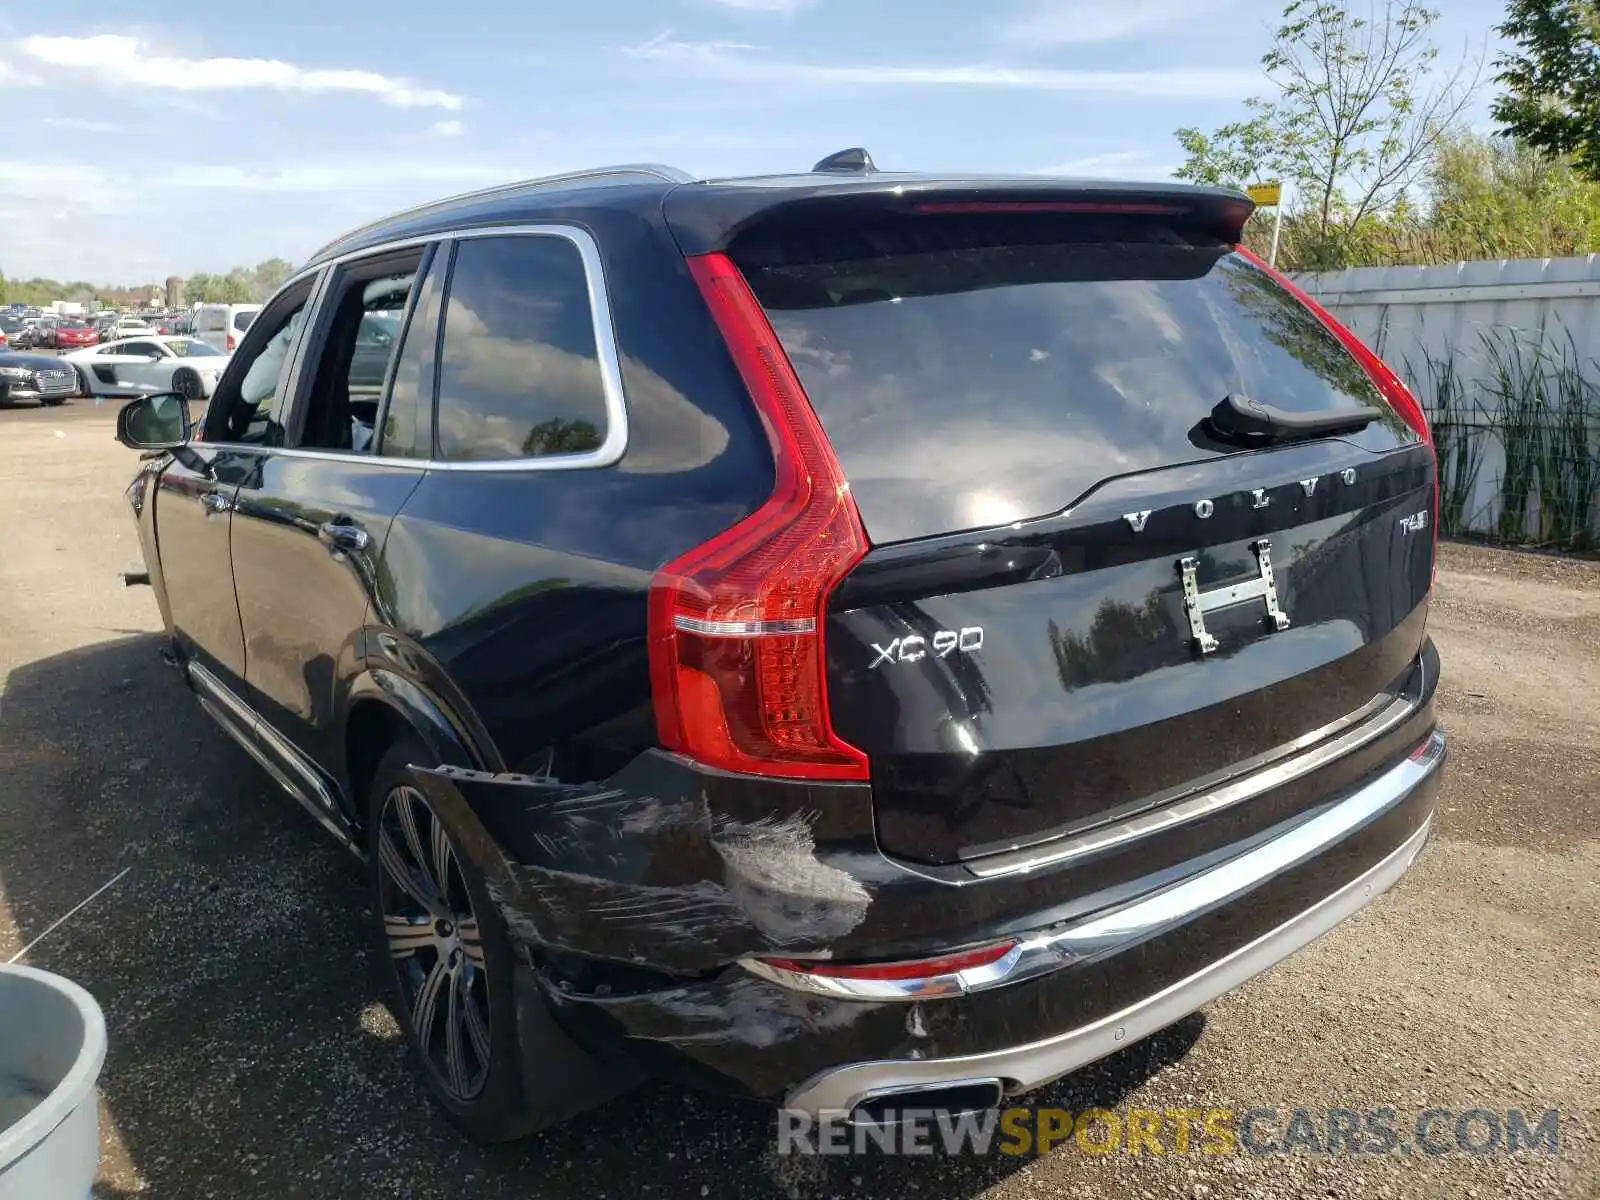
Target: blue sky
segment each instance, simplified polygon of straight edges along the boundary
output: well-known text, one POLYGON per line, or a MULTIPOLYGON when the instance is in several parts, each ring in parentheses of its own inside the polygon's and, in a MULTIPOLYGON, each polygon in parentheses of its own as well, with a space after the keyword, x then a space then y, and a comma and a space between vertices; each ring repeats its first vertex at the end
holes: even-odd
MULTIPOLYGON (((1233 118, 1262 83, 1258 64, 1281 4, 1256 0, 605 0, 589 3, 294 0, 131 6, 59 0, 0 11, 0 271, 126 283, 255 262, 275 254, 297 261, 338 232, 408 204, 498 182, 605 163, 659 160, 705 176, 804 168, 832 149, 866 144, 881 167, 1166 177, 1178 162, 1171 130, 1182 124, 1215 125, 1233 118)), ((1445 0, 1438 36, 1448 56, 1484 43, 1503 6, 1493 0, 1445 0)))

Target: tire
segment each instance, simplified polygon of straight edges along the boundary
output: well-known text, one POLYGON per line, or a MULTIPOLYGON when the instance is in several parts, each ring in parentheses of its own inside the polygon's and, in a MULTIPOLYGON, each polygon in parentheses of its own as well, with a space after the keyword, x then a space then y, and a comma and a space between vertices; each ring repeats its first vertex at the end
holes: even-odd
POLYGON ((515 954, 502 917, 489 896, 483 871, 462 850, 478 840, 461 827, 470 814, 438 813, 409 780, 407 764, 437 761, 420 743, 408 738, 391 747, 378 765, 367 806, 367 845, 375 930, 392 1007, 433 1098, 465 1133, 481 1142, 501 1142, 528 1135, 551 1121, 539 1114, 560 1108, 557 1092, 563 1085, 555 1071, 537 1073, 552 1095, 530 1097, 519 1048, 562 1035, 546 1010, 524 1006, 520 1029, 514 981, 515 954), (447 883, 443 905, 437 884, 438 834, 443 834, 447 883), (435 1002, 424 1011, 423 991, 430 991, 435 1002), (410 831, 404 823, 405 807, 410 806, 410 831), (428 1026, 419 1034, 419 1016, 428 1026), (403 871, 410 886, 397 881, 403 871))
POLYGON ((172 379, 172 389, 193 403, 204 398, 204 386, 199 376, 192 368, 183 367, 174 372, 172 379))
POLYGON ((56 397, 41 398, 39 402, 42 407, 52 408, 63 405, 68 397, 58 396, 56 397))

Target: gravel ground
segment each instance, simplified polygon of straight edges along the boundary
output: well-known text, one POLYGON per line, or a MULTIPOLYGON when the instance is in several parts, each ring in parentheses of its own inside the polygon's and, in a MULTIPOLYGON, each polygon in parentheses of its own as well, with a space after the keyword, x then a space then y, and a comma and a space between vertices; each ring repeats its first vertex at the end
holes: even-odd
POLYGON ((1422 1108, 1563 1109, 1560 1156, 1221 1156, 1085 1154, 1070 1142, 1039 1158, 817 1161, 777 1157, 769 1112, 653 1086, 529 1143, 487 1151, 464 1142, 429 1106, 412 1077, 365 948, 359 870, 207 720, 160 657, 159 617, 150 591, 123 588, 117 575, 140 554, 120 496, 133 462, 111 439, 112 409, 80 401, 62 410, 0 410, 0 504, 8 530, 0 581, 0 961, 126 866, 125 879, 28 953, 25 961, 79 979, 106 1007, 112 1046, 103 1081, 101 1197, 657 1197, 668 1200, 761 1195, 1161 1197, 1600 1196, 1600 866, 1600 564, 1446 545, 1431 626, 1445 659, 1442 705, 1453 749, 1435 840, 1397 891, 1310 948, 1197 1015, 1050 1090, 1041 1100, 1070 1108, 1397 1108, 1402 1118, 1422 1108))

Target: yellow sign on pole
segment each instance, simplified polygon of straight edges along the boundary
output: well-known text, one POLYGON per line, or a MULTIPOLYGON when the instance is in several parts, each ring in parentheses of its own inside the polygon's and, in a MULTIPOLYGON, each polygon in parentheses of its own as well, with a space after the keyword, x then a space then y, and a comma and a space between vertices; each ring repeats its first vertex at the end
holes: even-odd
POLYGON ((1272 182, 1252 184, 1247 187, 1247 192, 1251 199, 1261 206, 1278 206, 1281 199, 1282 186, 1280 182, 1272 182))

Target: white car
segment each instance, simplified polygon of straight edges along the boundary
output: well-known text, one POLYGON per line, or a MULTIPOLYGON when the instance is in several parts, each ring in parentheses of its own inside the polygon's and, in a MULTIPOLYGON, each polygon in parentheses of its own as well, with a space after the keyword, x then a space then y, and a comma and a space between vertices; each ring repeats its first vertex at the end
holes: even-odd
POLYGON ((193 313, 192 333, 206 339, 227 352, 232 353, 263 306, 259 304, 236 304, 206 303, 198 306, 193 313))
POLYGON ((95 396, 135 395, 175 391, 194 401, 209 397, 229 360, 227 353, 198 338, 153 335, 123 338, 61 356, 75 365, 86 393, 95 396))

